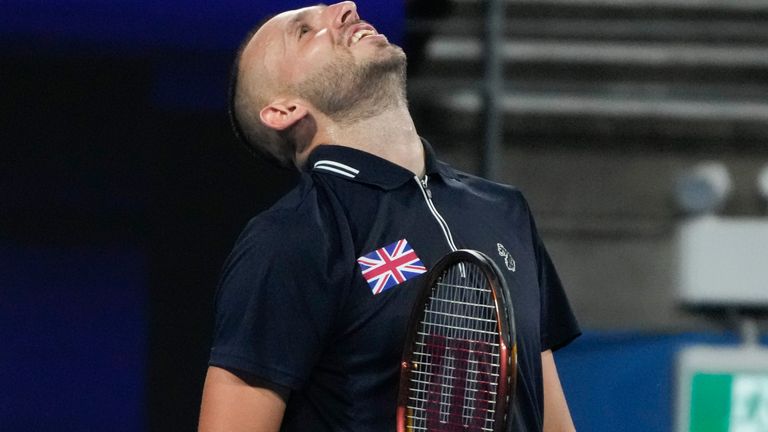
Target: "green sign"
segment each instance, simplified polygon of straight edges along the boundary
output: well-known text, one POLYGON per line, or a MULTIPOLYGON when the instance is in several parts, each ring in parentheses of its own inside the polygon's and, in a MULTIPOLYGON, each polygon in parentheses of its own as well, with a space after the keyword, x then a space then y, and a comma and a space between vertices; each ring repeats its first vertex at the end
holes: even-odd
POLYGON ((758 374, 731 374, 695 373, 692 378, 690 416, 690 432, 768 432, 768 375, 758 374))

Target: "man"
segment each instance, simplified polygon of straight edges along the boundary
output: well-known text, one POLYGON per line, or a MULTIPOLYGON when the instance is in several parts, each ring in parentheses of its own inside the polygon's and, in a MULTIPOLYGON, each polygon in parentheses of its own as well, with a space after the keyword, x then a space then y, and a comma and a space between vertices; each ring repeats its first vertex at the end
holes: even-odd
POLYGON ((202 401, 200 431, 393 431, 399 366, 405 330, 417 286, 424 277, 415 276, 383 285, 365 278, 357 259, 398 242, 412 249, 428 269, 455 248, 473 248, 492 256, 517 288, 512 290, 518 334, 519 368, 515 413, 509 431, 574 431, 551 352, 580 334, 554 269, 539 238, 525 200, 517 190, 456 171, 435 159, 430 146, 419 138, 408 111, 405 93, 405 54, 358 16, 354 2, 343 2, 329 6, 320 5, 283 13, 267 21, 246 42, 237 60, 233 111, 241 133, 251 146, 284 164, 295 164, 302 172, 300 184, 269 210, 253 219, 241 235, 225 266, 216 298, 217 312, 214 340, 202 401))

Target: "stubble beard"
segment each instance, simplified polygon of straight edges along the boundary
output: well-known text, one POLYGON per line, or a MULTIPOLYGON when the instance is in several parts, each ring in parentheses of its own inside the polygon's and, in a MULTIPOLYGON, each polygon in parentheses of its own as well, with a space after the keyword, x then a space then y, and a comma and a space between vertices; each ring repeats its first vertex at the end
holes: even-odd
POLYGON ((296 86, 296 93, 307 100, 336 123, 350 124, 373 117, 378 114, 406 102, 405 85, 406 57, 402 49, 394 45, 389 45, 384 56, 357 65, 351 54, 343 54, 339 60, 331 63, 296 86))

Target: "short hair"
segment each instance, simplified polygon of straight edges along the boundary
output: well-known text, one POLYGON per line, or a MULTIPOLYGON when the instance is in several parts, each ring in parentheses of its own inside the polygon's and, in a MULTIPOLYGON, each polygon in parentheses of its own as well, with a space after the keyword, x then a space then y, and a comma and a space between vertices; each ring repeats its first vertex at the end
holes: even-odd
POLYGON ((253 37, 258 31, 272 16, 264 19, 251 29, 238 48, 230 74, 229 91, 229 118, 235 134, 239 140, 251 154, 257 157, 263 157, 283 167, 288 167, 293 164, 294 156, 293 146, 287 137, 287 133, 274 130, 263 124, 259 117, 259 111, 267 102, 264 92, 251 92, 244 88, 244 84, 240 78, 240 65, 244 51, 253 37))

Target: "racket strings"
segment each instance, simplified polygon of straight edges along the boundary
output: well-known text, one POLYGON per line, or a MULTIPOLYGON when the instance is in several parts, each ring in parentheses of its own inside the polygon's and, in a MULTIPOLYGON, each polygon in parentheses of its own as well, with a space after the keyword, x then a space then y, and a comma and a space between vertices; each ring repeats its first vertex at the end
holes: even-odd
POLYGON ((499 374, 500 350, 496 310, 493 296, 485 275, 478 266, 465 262, 448 268, 438 280, 427 303, 423 319, 417 332, 410 378, 408 430, 441 432, 464 431, 493 431, 499 374))

